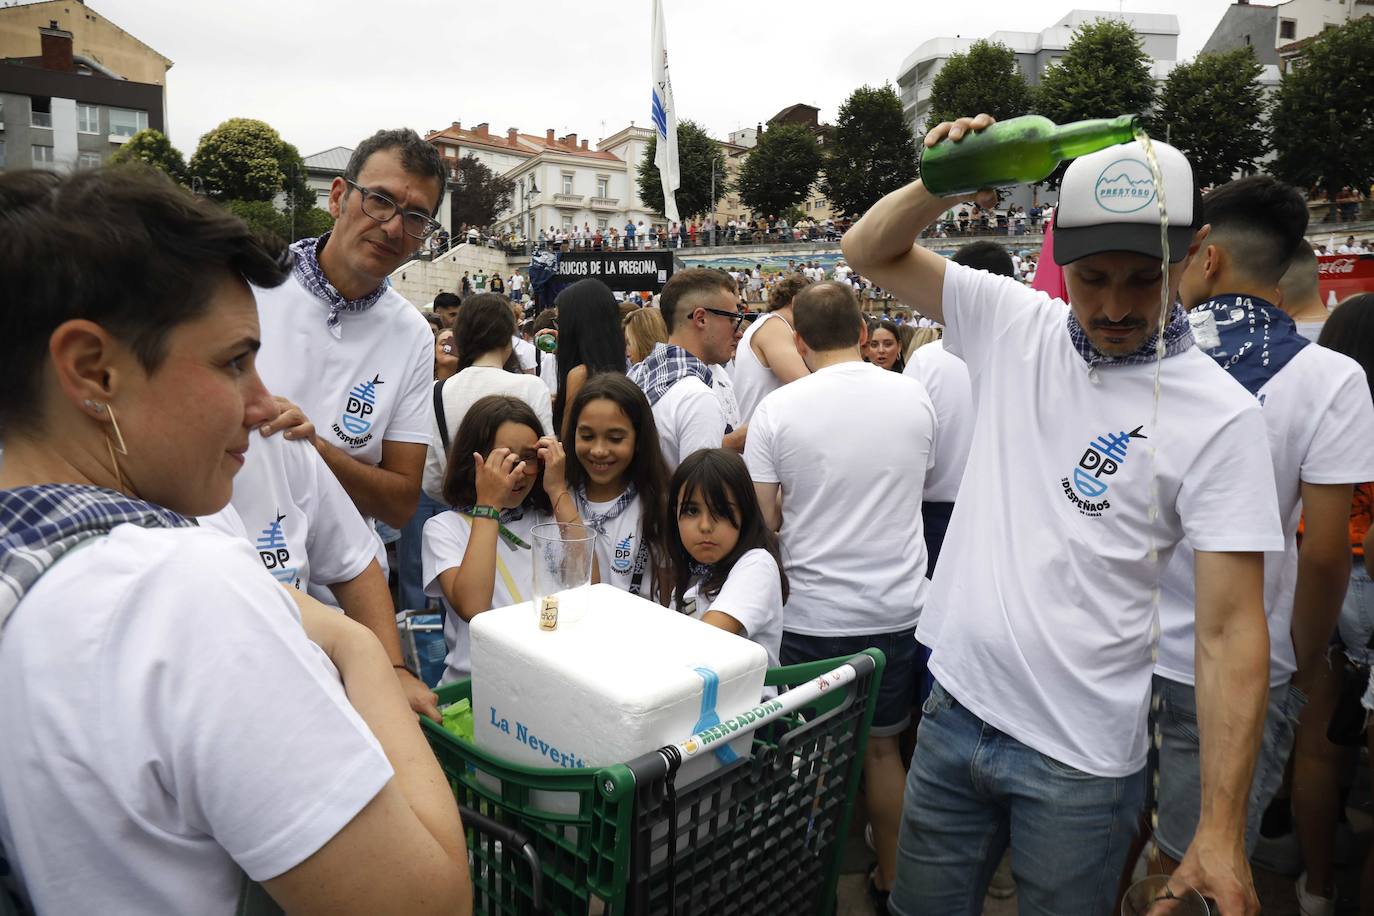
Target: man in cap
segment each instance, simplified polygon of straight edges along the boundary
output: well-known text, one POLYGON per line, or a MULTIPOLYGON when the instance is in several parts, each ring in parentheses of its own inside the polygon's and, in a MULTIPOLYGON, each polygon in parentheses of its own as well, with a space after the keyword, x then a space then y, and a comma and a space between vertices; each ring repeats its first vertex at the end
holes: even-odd
MULTIPOLYGON (((917 638, 933 648, 933 680, 908 777, 892 913, 978 913, 989 878, 1008 845, 1023 912, 1102 914, 1110 911, 1146 796, 1147 723, 1158 584, 1175 546, 1186 535, 1196 552, 1197 696, 1203 736, 1202 769, 1206 806, 1175 878, 1216 900, 1224 916, 1259 912, 1244 848, 1246 803, 1267 697, 1268 639, 1263 602, 1263 552, 1284 546, 1258 402, 1193 344, 1186 315, 1175 302, 1178 283, 1207 233, 1190 164, 1175 148, 1155 143, 1163 187, 1156 187, 1141 144, 1134 142, 1080 158, 1065 173, 1054 223, 1055 259, 1064 267, 1071 305, 1030 290, 1015 280, 965 268, 913 243, 921 231, 958 200, 936 198, 918 181, 880 200, 843 240, 844 253, 855 269, 946 326, 946 347, 969 365, 977 415, 968 465, 917 638), (1162 250, 1159 214, 1167 202, 1167 260, 1162 250)), ((924 143, 956 142, 994 122, 983 114, 936 126, 924 143)), ((990 209, 995 196, 984 190, 972 198, 990 209)))

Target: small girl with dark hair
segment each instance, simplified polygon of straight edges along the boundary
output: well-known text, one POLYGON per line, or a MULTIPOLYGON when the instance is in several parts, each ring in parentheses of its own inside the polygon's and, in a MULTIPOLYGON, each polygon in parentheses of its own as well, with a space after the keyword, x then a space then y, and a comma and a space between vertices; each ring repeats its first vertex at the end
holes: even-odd
POLYGON ((567 463, 567 483, 588 526, 597 532, 595 551, 600 581, 654 600, 656 583, 665 581, 659 572, 666 561, 663 512, 668 477, 651 408, 641 389, 620 373, 604 372, 593 376, 583 385, 569 407, 567 424, 572 446, 567 463))
POLYGON ((457 431, 443 483, 443 497, 451 509, 431 518, 424 525, 422 563, 426 596, 441 598, 445 613, 444 634, 448 650, 442 684, 470 676, 469 621, 480 612, 527 601, 532 572, 532 530, 535 525, 553 522, 582 523, 565 481, 565 452, 556 439, 543 435, 541 422, 526 402, 512 396, 493 395, 481 398, 468 409, 457 431))
POLYGON ((778 537, 766 526, 745 461, 734 451, 718 448, 697 450, 681 462, 669 483, 666 523, 669 559, 672 567, 670 607, 758 643, 766 649, 770 668, 778 666, 788 582, 782 568, 778 537))

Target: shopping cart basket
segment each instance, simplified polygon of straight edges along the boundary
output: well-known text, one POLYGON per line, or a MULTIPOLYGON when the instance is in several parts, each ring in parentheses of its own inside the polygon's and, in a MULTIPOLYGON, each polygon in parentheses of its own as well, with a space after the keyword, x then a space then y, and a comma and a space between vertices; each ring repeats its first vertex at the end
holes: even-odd
MULTIPOLYGON (((825 916, 833 911, 840 862, 859 783, 863 754, 884 663, 882 652, 870 650, 853 657, 768 670, 765 684, 792 689, 721 726, 729 732, 700 734, 623 764, 575 770, 534 768, 508 763, 422 719, 426 734, 464 812, 477 914, 567 916, 684 916, 688 914, 825 916), (710 752, 709 743, 753 729, 752 751, 690 786, 676 787, 674 776, 683 757, 710 752), (568 793, 576 798, 575 813, 553 813, 543 807, 548 792, 568 793)), ((472 697, 469 680, 438 689, 441 705, 472 697)))

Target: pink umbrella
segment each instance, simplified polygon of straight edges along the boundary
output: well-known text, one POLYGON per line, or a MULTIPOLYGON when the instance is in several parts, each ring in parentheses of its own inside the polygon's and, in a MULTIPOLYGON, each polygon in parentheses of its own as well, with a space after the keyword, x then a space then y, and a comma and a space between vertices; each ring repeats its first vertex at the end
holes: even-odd
POLYGON ((1032 288, 1046 292, 1049 296, 1068 302, 1068 295, 1062 269, 1053 259, 1053 238, 1052 225, 1046 223, 1041 251, 1037 263, 1032 288))

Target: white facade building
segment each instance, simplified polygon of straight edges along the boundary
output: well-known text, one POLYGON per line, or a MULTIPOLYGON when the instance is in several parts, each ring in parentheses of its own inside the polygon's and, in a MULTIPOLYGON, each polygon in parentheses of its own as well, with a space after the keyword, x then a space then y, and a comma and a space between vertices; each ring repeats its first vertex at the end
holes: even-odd
MULTIPOLYGON (((987 41, 1004 44, 1015 52, 1018 66, 1030 85, 1036 86, 1047 66, 1063 57, 1078 26, 1099 19, 1118 19, 1126 21, 1142 39, 1144 50, 1152 59, 1151 72, 1156 81, 1162 81, 1176 64, 1179 23, 1176 16, 1167 14, 1073 10, 1056 23, 1038 32, 997 31, 985 37, 987 41)), ((967 52, 977 39, 939 37, 928 40, 919 46, 903 61, 898 73, 898 87, 904 110, 917 137, 923 136, 927 128, 926 122, 931 106, 931 91, 935 78, 952 54, 967 52)), ((1334 3, 1336 0, 1292 0, 1296 2, 1334 3)))

